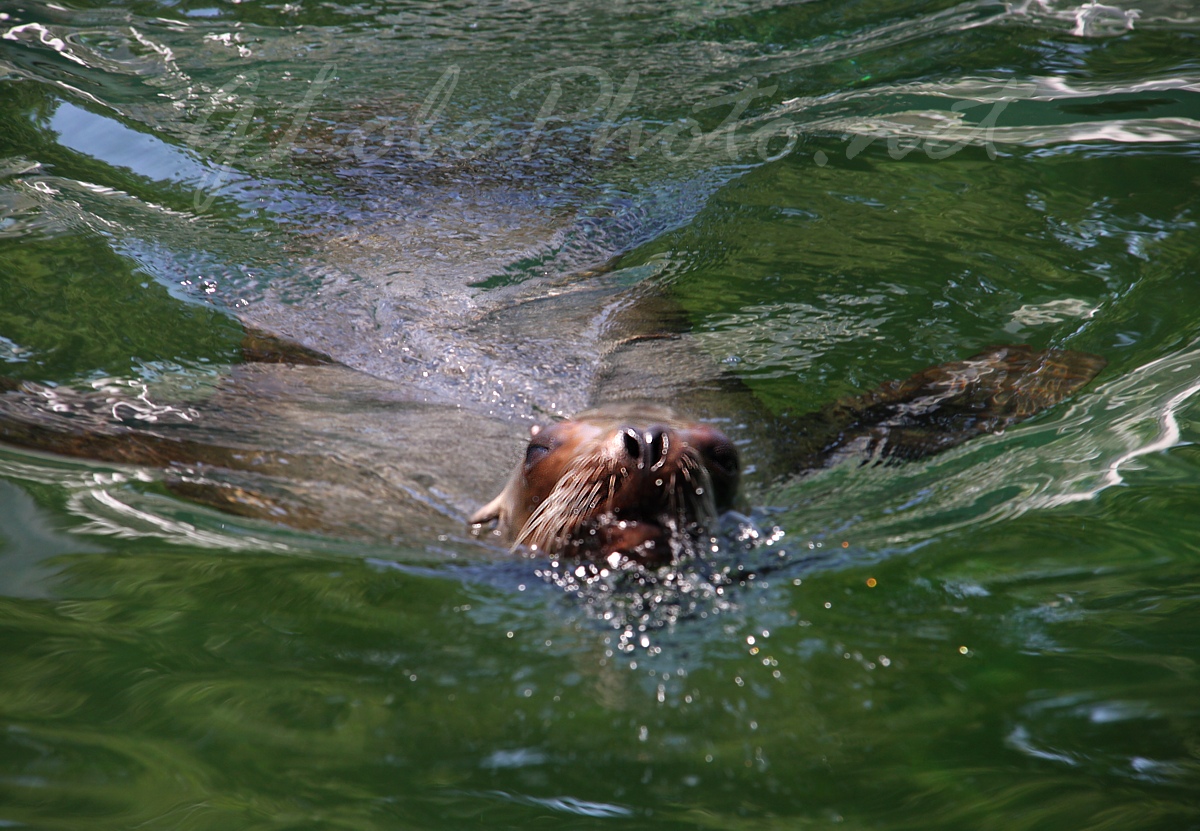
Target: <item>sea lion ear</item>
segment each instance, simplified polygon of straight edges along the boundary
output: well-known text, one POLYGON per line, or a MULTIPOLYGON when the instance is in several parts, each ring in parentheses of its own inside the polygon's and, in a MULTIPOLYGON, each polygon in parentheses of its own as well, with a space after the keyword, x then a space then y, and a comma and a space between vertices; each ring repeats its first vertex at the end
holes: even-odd
POLYGON ((468 520, 469 524, 474 525, 480 525, 494 521, 499 521, 502 515, 504 491, 501 494, 475 512, 468 520))
POLYGON ((507 538, 509 530, 511 511, 509 507, 511 500, 511 484, 508 484, 495 498, 479 509, 469 518, 469 524, 476 527, 495 521, 495 530, 503 537, 507 538))

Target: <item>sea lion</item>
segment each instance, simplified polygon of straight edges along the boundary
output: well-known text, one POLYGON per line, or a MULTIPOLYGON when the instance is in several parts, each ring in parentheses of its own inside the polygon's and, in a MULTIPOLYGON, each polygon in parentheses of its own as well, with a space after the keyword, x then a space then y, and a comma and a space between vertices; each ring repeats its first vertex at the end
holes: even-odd
POLYGON ((717 427, 689 420, 665 406, 625 404, 590 409, 567 421, 533 429, 524 455, 501 493, 469 518, 474 525, 495 521, 498 533, 510 544, 561 556, 611 560, 613 565, 623 556, 648 564, 670 561, 683 540, 702 535, 720 513, 732 507, 740 475, 738 451, 731 440, 717 427))
POLYGON ((359 372, 306 347, 248 329, 240 363, 212 384, 157 391, 133 383, 97 383, 89 390, 0 382, 0 441, 30 449, 160 470, 160 482, 177 495, 232 513, 341 537, 392 540, 415 534, 447 534, 467 517, 476 525, 494 522, 502 543, 553 557, 614 562, 623 558, 655 567, 710 545, 718 517, 736 504, 743 451, 760 479, 801 475, 852 455, 875 463, 908 460, 943 451, 977 435, 996 432, 1059 402, 1096 376, 1105 361, 1084 353, 1013 346, 991 348, 969 359, 940 365, 804 416, 771 415, 738 381, 693 349, 674 323, 649 322, 639 305, 637 333, 618 325, 594 373, 593 394, 608 403, 533 430, 519 464, 495 498, 475 511, 481 496, 498 483, 527 430, 519 421, 455 402, 430 399, 419 390, 359 372), (715 419, 725 407, 730 420, 719 429, 715 419))
MULTIPOLYGON (((624 557, 649 565, 662 564, 691 549, 709 534, 718 515, 733 506, 740 475, 739 453, 731 440, 713 425, 690 420, 671 409, 651 404, 622 404, 588 410, 569 420, 533 430, 524 456, 500 494, 470 517, 473 524, 495 522, 497 534, 514 547, 525 546, 554 556, 606 560, 615 566, 624 557)), ((1034 351, 1027 346, 995 347, 966 360, 940 365, 800 418, 776 418, 769 431, 777 440, 772 467, 793 476, 825 466, 851 454, 876 462, 910 460, 940 452, 981 434, 997 432, 1064 399, 1096 375, 1106 362, 1098 356, 1063 350, 1034 351)))

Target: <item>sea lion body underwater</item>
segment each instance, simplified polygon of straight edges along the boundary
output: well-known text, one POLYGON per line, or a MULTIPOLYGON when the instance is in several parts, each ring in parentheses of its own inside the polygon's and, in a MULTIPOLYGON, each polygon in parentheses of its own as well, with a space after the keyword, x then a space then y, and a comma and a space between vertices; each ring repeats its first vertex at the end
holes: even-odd
POLYGON ((418 391, 356 371, 310 349, 248 329, 241 363, 203 390, 162 392, 137 384, 98 384, 83 392, 8 381, 0 389, 0 441, 28 449, 155 469, 169 492, 225 511, 340 537, 391 540, 452 533, 467 519, 480 527, 493 523, 498 542, 552 557, 661 565, 711 544, 716 518, 736 504, 744 454, 765 481, 798 475, 850 457, 887 462, 920 458, 1015 423, 1059 402, 1091 380, 1105 364, 1096 356, 1064 350, 1035 351, 1027 346, 994 347, 966 360, 943 364, 803 416, 771 415, 741 383, 699 352, 658 296, 621 306, 636 313, 610 319, 608 340, 593 375, 592 396, 602 404, 567 420, 535 427, 453 402, 426 400, 418 391), (501 488, 503 474, 517 455, 522 458, 501 488), (481 498, 498 488, 499 495, 477 510, 481 498), (532 433, 520 454, 521 432, 532 433))

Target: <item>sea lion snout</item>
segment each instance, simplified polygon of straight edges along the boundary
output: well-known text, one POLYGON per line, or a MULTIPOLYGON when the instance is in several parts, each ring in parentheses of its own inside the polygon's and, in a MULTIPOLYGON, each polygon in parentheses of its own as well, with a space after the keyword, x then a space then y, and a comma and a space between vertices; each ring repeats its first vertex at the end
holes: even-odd
POLYGON ((671 477, 689 469, 696 471, 696 479, 705 478, 706 482, 696 484, 699 489, 709 488, 716 509, 724 510, 733 503, 740 466, 736 449, 721 430, 700 423, 668 424, 655 423, 647 427, 627 425, 616 431, 624 461, 630 466, 628 488, 638 487, 640 491, 636 500, 629 500, 625 513, 633 513, 638 506, 644 509, 674 497, 671 477))
POLYGON ((637 465, 639 469, 659 470, 666 464, 672 448, 677 442, 671 434, 671 429, 665 425, 655 424, 642 431, 630 425, 622 428, 619 433, 625 452, 631 461, 637 465))
POLYGON ((647 562, 666 562, 682 539, 697 536, 734 502, 739 474, 737 451, 720 429, 684 418, 667 408, 647 405, 620 405, 586 411, 570 420, 532 430, 525 456, 501 494, 470 518, 475 524, 496 520, 498 532, 506 541, 555 556, 570 555, 588 559, 611 559, 615 554, 647 562))

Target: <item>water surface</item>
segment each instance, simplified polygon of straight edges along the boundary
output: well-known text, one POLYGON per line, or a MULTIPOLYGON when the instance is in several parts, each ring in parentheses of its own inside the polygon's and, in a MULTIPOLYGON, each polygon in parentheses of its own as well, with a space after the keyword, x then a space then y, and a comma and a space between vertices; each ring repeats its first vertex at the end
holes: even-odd
POLYGON ((580 282, 580 273, 605 265, 612 281, 667 286, 683 303, 703 346, 776 410, 801 410, 999 342, 1099 352, 1110 366, 1085 393, 1031 422, 913 466, 835 469, 782 487, 756 486, 757 524, 775 537, 746 554, 763 575, 576 595, 534 560, 510 557, 462 537, 399 533, 396 544, 364 545, 226 517, 176 499, 145 472, 0 449, 0 822, 31 828, 573 828, 1200 829, 1200 455, 1195 450, 1194 395, 1200 388, 1200 228, 1200 16, 1185 3, 806 2, 243 3, 175 2, 0 4, 0 368, 5 376, 58 385, 210 383, 236 359, 240 317, 308 342, 375 376, 478 402, 503 387, 494 409, 518 420, 581 407, 578 377, 561 356, 588 343, 553 330, 531 347, 521 326, 464 324, 580 282))

